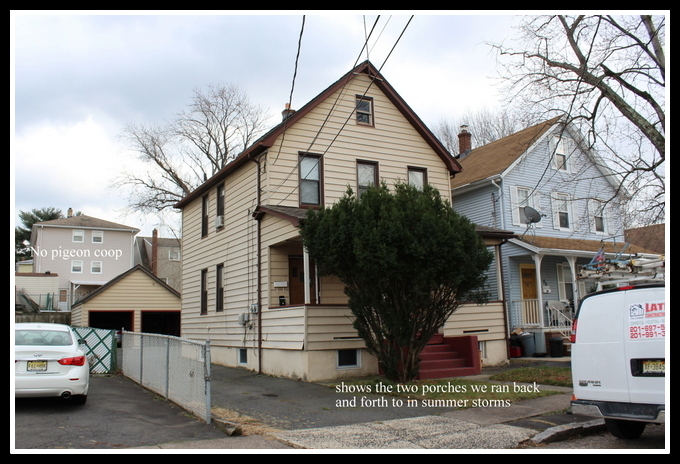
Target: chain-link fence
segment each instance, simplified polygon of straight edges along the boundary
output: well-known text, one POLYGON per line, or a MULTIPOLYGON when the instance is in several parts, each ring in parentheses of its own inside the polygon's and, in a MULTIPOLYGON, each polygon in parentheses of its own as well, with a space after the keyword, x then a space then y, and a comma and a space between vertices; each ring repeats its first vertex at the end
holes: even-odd
POLYGON ((125 376, 182 407, 209 423, 211 422, 210 375, 210 341, 196 341, 172 336, 122 331, 122 371, 125 376))

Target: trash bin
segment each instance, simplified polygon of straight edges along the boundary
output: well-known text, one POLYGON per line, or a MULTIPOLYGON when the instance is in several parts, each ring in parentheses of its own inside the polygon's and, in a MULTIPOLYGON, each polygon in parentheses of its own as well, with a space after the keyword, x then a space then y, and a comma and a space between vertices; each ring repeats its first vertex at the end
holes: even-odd
POLYGON ((532 357, 535 352, 535 334, 531 333, 522 333, 520 337, 522 347, 523 357, 532 357))
POLYGON ((550 352, 550 357, 563 357, 563 349, 564 343, 562 337, 557 337, 553 337, 549 340, 550 352))
POLYGON ((522 353, 520 336, 516 334, 512 334, 510 337, 510 343, 509 350, 511 358, 517 358, 522 356, 522 353))

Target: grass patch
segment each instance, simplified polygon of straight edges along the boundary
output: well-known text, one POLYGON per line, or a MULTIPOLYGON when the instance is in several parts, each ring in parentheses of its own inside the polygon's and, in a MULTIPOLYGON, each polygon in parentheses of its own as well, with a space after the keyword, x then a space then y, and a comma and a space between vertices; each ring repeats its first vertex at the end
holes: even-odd
POLYGON ((495 381, 510 382, 517 382, 530 383, 535 382, 539 384, 567 387, 572 387, 571 369, 560 367, 524 367, 510 370, 491 376, 490 379, 495 381))

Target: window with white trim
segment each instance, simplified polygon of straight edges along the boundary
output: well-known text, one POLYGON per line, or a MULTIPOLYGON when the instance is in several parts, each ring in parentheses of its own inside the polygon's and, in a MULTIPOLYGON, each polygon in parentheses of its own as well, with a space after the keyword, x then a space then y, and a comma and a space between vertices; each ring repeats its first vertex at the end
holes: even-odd
MULTIPOLYGON (((538 194, 531 188, 519 186, 515 186, 511 190, 513 225, 525 225, 529 223, 524 208, 528 206, 540 212, 539 198, 538 194)), ((541 227, 541 222, 534 224, 538 227, 541 227)))
POLYGON ((92 235, 91 239, 92 243, 99 243, 99 244, 103 243, 103 241, 104 231, 98 230, 94 230, 93 232, 92 230, 92 235))
POLYGON ((91 264, 91 274, 101 274, 102 272, 103 261, 92 261, 91 264))
POLYGON ((599 200, 589 200, 589 211, 591 223, 591 232, 595 233, 602 234, 606 233, 607 229, 607 223, 605 203, 599 200))
POLYGON ((72 241, 78 243, 83 243, 84 241, 84 230, 74 229, 72 235, 72 241))
POLYGON ((553 212, 554 228, 562 230, 572 230, 571 197, 567 194, 557 193, 553 195, 553 212))
POLYGON ((299 174, 300 178, 299 197, 300 206, 320 206, 322 202, 322 160, 319 155, 301 154, 299 161, 299 174))
POLYGON ((74 273, 82 273, 83 271, 83 261, 81 260, 73 260, 71 263, 71 272, 74 273))

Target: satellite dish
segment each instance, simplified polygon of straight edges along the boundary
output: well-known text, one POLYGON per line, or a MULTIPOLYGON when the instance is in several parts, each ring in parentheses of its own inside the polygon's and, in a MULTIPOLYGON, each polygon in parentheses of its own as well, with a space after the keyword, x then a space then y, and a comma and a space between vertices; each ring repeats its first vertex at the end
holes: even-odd
POLYGON ((542 217, 540 213, 536 210, 528 206, 524 206, 524 214, 527 220, 527 224, 535 223, 540 222, 540 221, 542 217))

